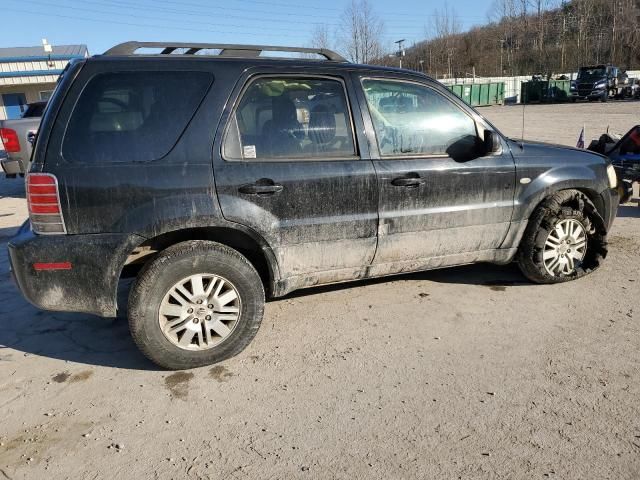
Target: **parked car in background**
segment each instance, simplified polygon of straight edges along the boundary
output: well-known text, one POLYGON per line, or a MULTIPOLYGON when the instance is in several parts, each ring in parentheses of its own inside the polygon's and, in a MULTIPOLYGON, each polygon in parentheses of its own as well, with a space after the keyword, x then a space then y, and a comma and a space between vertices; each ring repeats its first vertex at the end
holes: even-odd
POLYGON ((574 102, 579 99, 586 99, 590 101, 598 100, 605 102, 610 98, 624 98, 625 92, 625 88, 628 82, 628 77, 626 73, 617 67, 609 65, 599 65, 595 66, 586 66, 580 68, 576 79, 571 84, 570 99, 574 102))
POLYGON ((626 203, 631 197, 633 193, 633 183, 640 183, 640 125, 636 125, 624 135, 605 133, 597 140, 592 141, 588 149, 595 152, 605 155, 610 159, 617 173, 619 181, 619 191, 621 202, 626 203))
POLYGON ((218 362, 241 352, 256 335, 263 316, 265 296, 280 297, 300 288, 479 262, 502 264, 516 261, 527 278, 536 283, 551 284, 575 280, 597 269, 607 254, 607 235, 619 207, 615 169, 605 157, 591 152, 506 138, 486 119, 440 83, 418 72, 350 63, 331 50, 233 45, 130 42, 114 47, 103 55, 71 62, 49 104, 33 153, 33 166, 26 179, 30 219, 8 243, 12 273, 23 295, 39 308, 115 316, 118 308, 116 291, 121 277, 134 276, 127 309, 132 337, 145 355, 164 368, 183 369, 218 362), (273 51, 315 55, 326 60, 263 57, 273 51), (201 51, 218 51, 219 55, 195 55, 201 51))
POLYGON ((640 79, 636 78, 630 78, 625 88, 625 97, 627 98, 640 99, 640 79))
POLYGON ((23 116, 19 119, 0 121, 0 140, 4 147, 6 154, 6 158, 0 160, 0 165, 8 178, 14 178, 18 175, 23 175, 28 170, 32 149, 47 102, 42 101, 29 104, 23 116))

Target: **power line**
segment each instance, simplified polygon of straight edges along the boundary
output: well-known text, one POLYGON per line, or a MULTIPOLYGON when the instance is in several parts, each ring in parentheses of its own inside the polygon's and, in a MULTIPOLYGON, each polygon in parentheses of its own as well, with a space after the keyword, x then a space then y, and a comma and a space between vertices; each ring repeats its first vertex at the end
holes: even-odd
MULTIPOLYGON (((8 8, 4 7, 2 11, 7 11, 15 13, 34 15, 34 16, 60 18, 74 20, 78 20, 106 25, 115 25, 130 26, 142 28, 146 28, 170 30, 178 30, 182 31, 211 33, 211 29, 184 27, 173 25, 145 24, 141 23, 116 20, 92 18, 76 15, 70 15, 55 13, 46 13, 38 11, 34 11, 14 8, 8 8)), ((274 33, 262 32, 262 33, 216 30, 216 33, 232 35, 236 35, 240 33, 244 36, 249 36, 265 38, 266 37, 273 37, 274 33)), ((279 38, 283 37, 300 39, 300 35, 282 34, 274 34, 279 38)), ((7 0, 10 1, 21 1, 19 0, 7 0)))
MULTIPOLYGON (((431 17, 439 16, 434 13, 429 14, 417 12, 401 12, 396 10, 388 11, 375 10, 375 13, 383 17, 394 16, 400 16, 416 18, 416 16, 431 17)), ((272 7, 276 6, 288 8, 294 8, 298 9, 302 6, 298 3, 296 4, 280 2, 273 2, 266 0, 238 0, 246 3, 267 5, 272 7)), ((182 4, 195 6, 216 8, 223 9, 227 8, 233 10, 239 10, 238 8, 213 6, 207 4, 185 3, 181 2, 182 4)), ((332 7, 317 7, 304 5, 303 9, 332 10, 341 12, 345 10, 343 9, 332 7)), ((457 18, 466 18, 483 19, 486 17, 479 15, 456 15, 457 18)), ((318 17, 318 14, 309 14, 308 16, 318 17)))
MULTIPOLYGON (((107 8, 117 8, 121 9, 124 7, 135 10, 147 12, 150 11, 148 7, 132 5, 118 0, 102 0, 98 1, 92 0, 80 0, 83 4, 98 5, 107 8)), ((153 11, 160 13, 183 15, 193 17, 213 17, 219 19, 220 15, 216 14, 196 12, 189 10, 161 7, 163 8, 154 8, 153 11)), ((244 21, 248 21, 265 22, 279 24, 291 24, 290 20, 251 17, 244 15, 225 14, 226 18, 240 19, 244 21)), ((325 25, 339 28, 341 24, 321 22, 311 22, 310 25, 325 25)), ((71 9, 87 10, 86 8, 55 4, 56 7, 71 9)), ((422 30, 424 26, 409 26, 404 29, 411 30, 422 30)), ((115 14, 122 15, 121 10, 117 12, 101 12, 108 14, 115 14)), ((236 26, 244 29, 248 26, 245 24, 236 26)), ((38 0, 31 0, 32 3, 44 3, 38 0)), ((98 12, 93 7, 87 11, 98 12)), ((300 32, 299 28, 289 30, 292 31, 300 32)), ((217 25, 228 26, 232 25, 217 23, 217 25)), ((216 25, 216 23, 211 23, 211 25, 216 25)))
MULTIPOLYGON (((39 0, 30 0, 30 4, 40 5, 60 8, 77 11, 88 12, 94 14, 116 15, 119 17, 127 17, 140 18, 140 15, 130 14, 124 14, 117 12, 92 8, 74 7, 65 5, 61 5, 39 0)), ((192 19, 188 22, 192 24, 203 25, 213 27, 220 27, 246 29, 246 25, 223 23, 219 23, 192 19)), ((165 21, 170 21, 175 19, 166 18, 149 15, 145 15, 144 20, 165 21)), ((299 32, 299 29, 295 29, 278 27, 278 31, 299 32)), ((200 17, 203 15, 193 14, 188 14, 191 15, 200 17)), ((112 8, 118 8, 120 7, 114 6, 112 8)), ((186 13, 181 13, 182 15, 186 15, 186 13)), ((129 7, 134 9, 137 7, 129 7)))
MULTIPOLYGON (((247 17, 247 8, 242 8, 226 7, 215 5, 176 1, 174 0, 155 0, 154 4, 160 3, 167 5, 174 10, 177 10, 175 6, 171 7, 173 5, 180 7, 194 7, 201 10, 198 12, 193 9, 179 11, 199 14, 203 14, 202 10, 209 11, 224 12, 226 16, 246 20, 250 19, 255 20, 265 20, 264 15, 276 16, 281 23, 285 23, 291 21, 281 17, 306 17, 318 20, 314 23, 323 23, 329 25, 338 26, 334 23, 329 23, 329 20, 336 21, 336 15, 327 16, 310 13, 294 12, 279 12, 250 9, 249 13, 257 14, 261 15, 259 19, 247 17), (243 15, 234 15, 227 13, 230 11, 243 13, 243 15)), ((415 25, 424 26, 424 22, 419 20, 396 20, 390 21, 385 19, 384 24, 391 25, 395 22, 401 22, 403 27, 407 27, 412 23, 415 25)), ((157 11, 162 8, 167 10, 167 7, 162 7, 138 4, 137 9, 143 9, 146 11, 157 11)), ((123 0, 111 0, 111 3, 118 3, 124 8, 132 8, 132 2, 128 2, 123 0)), ((413 18, 420 17, 429 18, 434 17, 434 14, 424 14, 416 13, 412 15, 413 18)), ((386 17, 393 14, 383 14, 386 17)), ((481 17, 467 17, 470 18, 483 18, 481 17)))
MULTIPOLYGON (((211 33, 211 29, 202 29, 183 27, 171 25, 144 24, 132 22, 128 22, 90 18, 74 15, 65 15, 53 13, 47 13, 36 11, 32 11, 21 9, 3 7, 3 11, 10 11, 16 13, 47 17, 61 18, 99 23, 106 25, 119 25, 170 30, 172 29, 186 31, 211 33)), ((259 33, 248 32, 244 31, 241 35, 258 36, 263 37, 265 32, 259 33)), ((278 34, 278 37, 282 37, 299 38, 299 35, 278 34)), ((217 30, 216 33, 229 34, 237 34, 240 32, 223 31, 217 30)), ((20 1, 18 0, 8 0, 11 1, 20 1)), ((267 32, 266 35, 272 35, 267 32)))

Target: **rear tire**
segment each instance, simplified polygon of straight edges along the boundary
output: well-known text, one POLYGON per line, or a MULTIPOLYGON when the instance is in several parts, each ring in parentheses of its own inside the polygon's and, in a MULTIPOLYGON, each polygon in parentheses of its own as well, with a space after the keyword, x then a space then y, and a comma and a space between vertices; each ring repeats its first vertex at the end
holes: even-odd
POLYGON ((590 273, 598 268, 607 253, 606 231, 604 222, 593 204, 585 194, 575 190, 566 190, 557 193, 545 200, 536 210, 530 219, 517 254, 517 262, 523 274, 530 280, 536 283, 545 284, 561 283, 579 278, 590 273), (573 231, 564 236, 558 233, 569 229, 575 230, 577 234, 573 236, 573 231), (578 238, 587 237, 584 241, 586 248, 583 252, 580 246, 582 241, 578 238), (554 264, 554 254, 558 252, 558 263, 554 264), (584 235, 579 231, 581 227, 584 231, 584 235), (558 248, 554 248, 557 242, 558 248))
POLYGON ((188 241, 173 246, 163 251, 145 266, 136 280, 130 293, 128 306, 130 331, 134 341, 144 355, 159 366, 172 370, 187 369, 216 363, 234 356, 246 348, 258 331, 263 315, 265 294, 261 278, 249 261, 238 252, 224 245, 208 241, 188 241))

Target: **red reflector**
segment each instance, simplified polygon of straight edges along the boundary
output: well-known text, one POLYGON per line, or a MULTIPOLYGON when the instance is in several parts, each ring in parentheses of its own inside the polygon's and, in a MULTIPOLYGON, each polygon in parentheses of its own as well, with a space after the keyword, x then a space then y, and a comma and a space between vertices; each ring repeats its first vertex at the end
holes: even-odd
POLYGON ((58 204, 48 205, 38 205, 30 204, 30 212, 36 214, 56 214, 60 213, 60 209, 58 204))
POLYGON ((0 140, 4 146, 4 149, 9 153, 15 153, 20 151, 20 144, 19 139, 15 130, 6 128, 0 128, 0 140))
MULTIPOLYGON (((35 204, 57 204, 57 196, 54 191, 54 194, 48 195, 37 195, 29 194, 29 201, 32 205, 35 204)), ((34 192, 29 192, 32 193, 34 192)))
POLYGON ((29 185, 55 185, 56 181, 54 177, 50 174, 46 174, 30 173, 27 180, 29 185))
POLYGON ((59 270, 71 270, 72 266, 71 262, 55 262, 51 263, 34 263, 33 266, 36 271, 59 270))

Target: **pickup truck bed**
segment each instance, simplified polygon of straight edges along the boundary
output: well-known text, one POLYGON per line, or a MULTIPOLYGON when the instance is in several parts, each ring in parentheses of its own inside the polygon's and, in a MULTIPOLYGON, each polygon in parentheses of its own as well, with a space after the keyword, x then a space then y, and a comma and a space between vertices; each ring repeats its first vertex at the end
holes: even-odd
POLYGON ((33 142, 37 133, 46 103, 44 102, 39 102, 30 104, 23 118, 8 120, 0 120, 0 127, 2 134, 3 142, 6 142, 9 137, 17 138, 19 145, 17 148, 9 148, 6 144, 4 148, 6 151, 6 158, 0 157, 0 163, 5 173, 9 177, 14 177, 18 174, 23 174, 28 171, 33 142))

